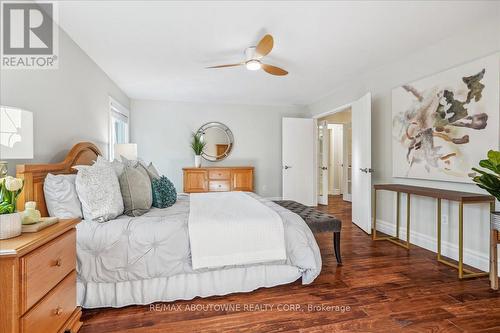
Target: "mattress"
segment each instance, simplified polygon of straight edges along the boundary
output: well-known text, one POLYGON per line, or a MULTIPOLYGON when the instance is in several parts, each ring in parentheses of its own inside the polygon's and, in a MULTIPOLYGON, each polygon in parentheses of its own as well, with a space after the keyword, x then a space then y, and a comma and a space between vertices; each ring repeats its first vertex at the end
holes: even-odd
POLYGON ((166 209, 153 209, 139 217, 121 216, 114 220, 103 223, 84 221, 77 226, 77 270, 78 276, 77 303, 85 308, 110 306, 117 307, 133 304, 146 304, 158 301, 169 301, 249 291, 262 287, 270 287, 280 284, 289 283, 301 278, 303 284, 309 284, 319 275, 322 263, 319 248, 311 231, 302 219, 296 214, 270 201, 251 193, 255 198, 279 214, 283 222, 287 257, 285 261, 246 265, 192 270, 188 229, 189 209, 189 195, 180 195, 176 204, 166 209))

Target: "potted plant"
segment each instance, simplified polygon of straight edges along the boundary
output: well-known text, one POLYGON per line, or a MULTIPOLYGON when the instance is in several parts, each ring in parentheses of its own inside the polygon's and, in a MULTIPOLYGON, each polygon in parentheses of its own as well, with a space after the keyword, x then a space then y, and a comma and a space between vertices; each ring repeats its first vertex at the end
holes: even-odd
MULTIPOLYGON (((484 169, 473 168, 473 170, 479 174, 473 177, 473 181, 481 188, 487 191, 492 195, 498 200, 500 200, 500 151, 490 150, 487 155, 488 159, 482 160, 480 161, 479 166, 484 169)), ((492 212, 492 222, 496 224, 496 225, 500 225, 500 212, 492 212)))
POLYGON ((7 177, 0 179, 0 239, 5 239, 15 237, 21 234, 22 225, 21 220, 21 215, 16 212, 16 202, 19 195, 22 191, 23 185, 22 179, 7 176, 7 177))
POLYGON ((201 155, 206 144, 206 142, 203 142, 201 133, 193 133, 193 138, 191 144, 191 149, 192 147, 194 154, 195 152, 195 167, 197 168, 201 167, 201 155))

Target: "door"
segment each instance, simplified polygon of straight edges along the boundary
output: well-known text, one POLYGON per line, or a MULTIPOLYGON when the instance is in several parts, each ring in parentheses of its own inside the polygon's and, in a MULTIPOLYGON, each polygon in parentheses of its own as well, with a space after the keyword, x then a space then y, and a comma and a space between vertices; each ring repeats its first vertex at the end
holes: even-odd
POLYGON ((208 174, 206 170, 197 170, 189 169, 184 171, 184 193, 207 192, 208 190, 208 174))
POLYGON ((282 123, 282 160, 283 164, 282 177, 282 191, 284 200, 293 200, 308 206, 315 206, 317 202, 316 188, 317 178, 314 166, 316 162, 316 149, 315 145, 316 131, 315 119, 295 118, 283 118, 282 123))
POLYGON ((253 169, 233 169, 232 171, 231 169, 232 189, 234 191, 246 191, 253 192, 253 169))
POLYGON ((352 218, 354 223, 367 233, 371 234, 372 223, 371 219, 372 213, 371 205, 372 199, 371 193, 372 191, 371 174, 372 170, 371 165, 371 94, 370 92, 352 104, 352 218))
POLYGON ((343 125, 343 162, 342 166, 343 170, 343 186, 342 193, 344 201, 352 202, 352 123, 348 123, 343 125))
POLYGON ((329 163, 329 147, 330 139, 327 121, 319 121, 318 124, 318 130, 317 128, 318 136, 318 178, 318 204, 324 205, 328 205, 329 183, 329 173, 328 169, 329 163))

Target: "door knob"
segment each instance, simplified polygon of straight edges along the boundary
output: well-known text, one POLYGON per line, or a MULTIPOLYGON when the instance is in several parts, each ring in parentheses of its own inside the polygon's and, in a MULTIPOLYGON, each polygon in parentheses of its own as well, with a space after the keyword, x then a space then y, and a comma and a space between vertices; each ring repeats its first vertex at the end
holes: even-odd
POLYGON ((327 170, 329 168, 325 167, 321 167, 322 170, 327 170))
POLYGON ((372 173, 375 171, 371 168, 361 168, 359 169, 361 172, 368 173, 372 173))
POLYGON ((286 170, 293 167, 286 165, 285 165, 284 166, 285 171, 286 170))

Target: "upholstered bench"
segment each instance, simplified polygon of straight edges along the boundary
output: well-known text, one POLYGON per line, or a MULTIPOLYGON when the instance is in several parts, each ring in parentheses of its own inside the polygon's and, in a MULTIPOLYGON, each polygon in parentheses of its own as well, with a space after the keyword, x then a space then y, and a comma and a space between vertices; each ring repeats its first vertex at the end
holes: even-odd
POLYGON ((340 243, 341 221, 333 216, 317 210, 313 207, 309 207, 294 201, 288 200, 273 201, 283 207, 297 214, 302 217, 313 233, 317 233, 331 231, 333 232, 333 242, 335 255, 338 263, 342 264, 340 248, 340 243))

